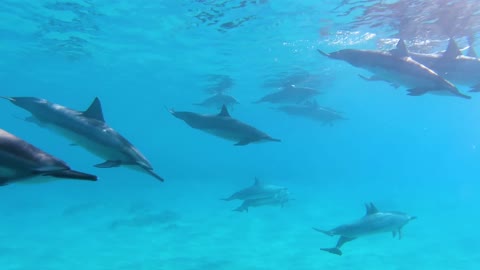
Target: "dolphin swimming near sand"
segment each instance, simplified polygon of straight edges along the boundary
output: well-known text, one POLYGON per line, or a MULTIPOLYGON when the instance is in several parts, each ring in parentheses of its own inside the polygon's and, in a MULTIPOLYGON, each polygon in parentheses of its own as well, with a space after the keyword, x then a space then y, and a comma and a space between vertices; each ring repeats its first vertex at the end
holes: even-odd
POLYGON ((299 104, 308 100, 321 93, 319 91, 312 88, 304 87, 298 87, 294 85, 289 85, 276 92, 267 95, 263 97, 254 103, 260 103, 264 102, 284 104, 299 104))
POLYGON ((480 59, 474 56, 477 55, 471 46, 467 56, 463 55, 454 39, 450 39, 448 46, 445 52, 428 54, 409 52, 408 53, 413 59, 433 70, 441 76, 450 81, 456 84, 468 85, 468 86, 472 87, 471 92, 476 92, 480 91, 480 59))
POLYGON ((290 200, 289 197, 289 192, 286 190, 281 190, 268 197, 259 198, 253 199, 248 199, 243 201, 242 205, 232 211, 244 212, 248 212, 249 208, 251 207, 255 207, 269 205, 279 205, 282 207, 290 200))
POLYGON ((400 240, 402 237, 402 228, 410 221, 417 218, 415 216, 411 216, 400 212, 381 212, 371 203, 366 205, 366 215, 357 221, 339 226, 330 230, 325 230, 313 228, 315 230, 331 236, 339 235, 340 237, 335 247, 333 248, 322 248, 322 250, 338 255, 342 255, 342 251, 340 249, 344 244, 357 238, 368 235, 386 232, 391 232, 394 237, 398 234, 400 240))
POLYGON ((105 122, 100 101, 97 97, 87 110, 83 112, 73 110, 58 104, 55 104, 43 99, 32 97, 3 97, 16 105, 28 111, 33 115, 28 120, 55 131, 61 135, 70 139, 76 144, 80 145, 90 152, 105 159, 105 162, 94 166, 101 168, 107 168, 121 166, 127 166, 145 172, 163 182, 163 178, 155 173, 149 161, 126 139, 105 122))
POLYGON ((221 109, 222 106, 225 105, 231 109, 235 105, 240 103, 232 96, 221 93, 218 93, 213 96, 210 97, 199 103, 195 103, 192 105, 196 105, 206 107, 212 107, 216 108, 221 109))
POLYGON ((45 181, 59 179, 71 179, 97 181, 97 176, 72 170, 65 162, 45 152, 12 134, 0 128, 0 186, 15 182, 20 182, 24 183, 28 182, 45 181))
POLYGON ((204 131, 218 137, 237 142, 234 145, 239 146, 247 145, 251 143, 271 141, 280 142, 281 140, 273 138, 265 133, 259 130, 254 127, 244 123, 231 117, 225 105, 224 105, 219 114, 211 115, 203 115, 191 112, 178 112, 170 110, 171 114, 187 123, 190 127, 204 131))
POLYGON ((408 88, 408 95, 415 96, 419 96, 427 93, 456 96, 461 98, 470 99, 471 97, 460 92, 453 84, 442 77, 433 70, 409 57, 403 40, 399 40, 396 49, 389 51, 358 50, 352 49, 346 49, 327 54, 319 50, 321 54, 330 58, 345 61, 352 65, 369 71, 374 74, 374 80, 380 78, 395 85, 402 85, 408 88))
POLYGON ((266 198, 270 197, 278 192, 287 190, 287 188, 279 186, 273 185, 268 185, 264 183, 257 178, 255 178, 254 184, 251 186, 234 193, 227 198, 221 199, 226 201, 237 200, 248 200, 255 199, 266 198))

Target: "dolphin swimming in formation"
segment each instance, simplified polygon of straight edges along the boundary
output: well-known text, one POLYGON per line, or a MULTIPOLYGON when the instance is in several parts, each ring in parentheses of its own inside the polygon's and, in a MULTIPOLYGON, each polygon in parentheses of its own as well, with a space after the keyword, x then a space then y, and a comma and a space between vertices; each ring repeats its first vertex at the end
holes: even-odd
POLYGON ((326 124, 333 125, 334 121, 342 120, 346 119, 338 112, 328 108, 319 106, 316 102, 312 102, 304 105, 289 105, 277 107, 276 110, 283 112, 290 115, 295 116, 307 118, 312 120, 326 124))
POLYGON ((235 105, 240 103, 232 96, 221 93, 218 93, 213 96, 210 97, 199 103, 195 103, 192 105, 196 105, 206 107, 211 107, 221 109, 223 105, 225 105, 231 109, 235 105))
POLYGON ((270 205, 274 206, 279 205, 282 207, 290 200, 288 190, 284 189, 277 192, 272 195, 267 197, 263 197, 248 199, 244 200, 243 202, 238 208, 234 209, 234 211, 243 212, 248 212, 250 206, 251 207, 256 207, 261 206, 270 205))
POLYGON ((409 52, 408 53, 413 59, 433 70, 441 76, 450 81, 456 84, 460 84, 467 85, 472 87, 471 92, 476 92, 480 91, 480 60, 475 56, 476 54, 471 47, 467 56, 463 55, 454 39, 450 39, 448 46, 445 52, 428 54, 409 52))
POLYGON ((402 237, 402 228, 410 221, 417 218, 415 216, 411 216, 407 214, 399 212, 381 212, 371 203, 366 205, 366 215, 360 219, 351 223, 342 225, 339 226, 330 230, 325 230, 313 228, 315 230, 331 236, 339 235, 340 237, 335 247, 331 248, 322 248, 322 250, 338 255, 342 255, 342 251, 340 249, 344 244, 357 238, 368 235, 386 232, 391 232, 394 237, 398 234, 400 240, 402 237))
POLYGON ((308 100, 321 93, 317 90, 312 88, 304 87, 298 87, 294 85, 289 85, 276 92, 267 95, 263 97, 254 103, 260 103, 265 102, 281 104, 299 104, 308 100))
POLYGON ((72 170, 65 162, 45 152, 23 140, 0 128, 0 186, 15 182, 24 182, 45 181, 59 179, 71 179, 97 181, 97 176, 72 170))
POLYGON ((273 185, 268 185, 264 183, 257 178, 255 178, 254 184, 251 186, 234 193, 227 198, 221 199, 226 201, 237 200, 253 200, 261 198, 266 198, 270 197, 278 192, 287 190, 287 188, 279 186, 273 185))
POLYGON ((12 102, 15 105, 28 111, 33 115, 28 120, 36 123, 43 127, 49 128, 70 139, 76 144, 80 145, 90 152, 106 160, 105 162, 94 166, 101 168, 107 168, 121 166, 128 166, 145 172, 163 182, 163 178, 155 173, 149 161, 126 139, 106 123, 103 114, 100 100, 96 98, 87 110, 83 112, 73 110, 58 104, 52 103, 44 99, 32 97, 2 97, 12 102))
POLYGON ((265 133, 259 130, 254 127, 235 119, 231 117, 225 105, 223 105, 220 113, 213 115, 203 115, 192 112, 178 112, 170 110, 171 114, 187 123, 190 127, 204 131, 213 135, 219 137, 229 140, 236 141, 235 145, 240 146, 246 145, 252 143, 269 141, 280 142, 281 140, 273 138, 265 133))
POLYGON ((471 97, 462 93, 451 83, 438 74, 433 70, 409 57, 404 41, 400 40, 394 50, 388 51, 360 50, 350 49, 346 49, 327 54, 319 50, 321 54, 330 58, 345 61, 352 65, 369 71, 373 73, 375 79, 380 78, 395 85, 402 85, 408 88, 408 95, 415 96, 419 96, 427 93, 456 96, 461 98, 470 99, 471 97))

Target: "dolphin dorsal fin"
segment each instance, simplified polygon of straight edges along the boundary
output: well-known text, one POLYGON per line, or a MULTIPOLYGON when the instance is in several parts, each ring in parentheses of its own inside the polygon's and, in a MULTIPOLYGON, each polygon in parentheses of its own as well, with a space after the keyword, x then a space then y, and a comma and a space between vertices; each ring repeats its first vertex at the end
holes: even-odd
POLYGON ((462 55, 462 54, 456 42, 452 37, 451 39, 450 37, 448 46, 447 48, 443 55, 444 58, 452 59, 457 57, 458 56, 462 55))
POLYGON ((262 186, 263 184, 263 182, 259 179, 256 177, 255 176, 254 185, 255 186, 262 186))
POLYGON ((84 115, 83 116, 105 122, 103 114, 101 105, 100 101, 97 96, 87 110, 82 113, 84 115))
POLYGON ((403 39, 399 39, 399 40, 397 43, 396 48, 390 51, 392 54, 398 57, 404 57, 408 56, 408 51, 405 43, 403 39))
POLYGON ((378 210, 373 203, 369 203, 371 204, 365 204, 366 210, 366 215, 371 215, 379 212, 378 210))
POLYGON ((231 117, 226 106, 224 105, 223 105, 219 114, 218 115, 218 116, 227 117, 231 117))

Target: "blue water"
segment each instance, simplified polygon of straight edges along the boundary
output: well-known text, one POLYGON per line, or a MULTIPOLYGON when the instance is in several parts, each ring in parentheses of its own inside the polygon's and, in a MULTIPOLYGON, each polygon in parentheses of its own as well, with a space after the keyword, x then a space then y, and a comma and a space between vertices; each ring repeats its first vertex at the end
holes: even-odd
POLYGON ((81 111, 86 109, 95 97, 100 97, 107 123, 121 133, 145 155, 166 182, 162 183, 147 175, 125 168, 100 169, 91 166, 104 161, 55 133, 19 119, 30 114, 6 101, 0 105, 1 127, 67 162, 73 168, 98 175, 99 182, 63 181, 29 185, 11 184, 0 188, 0 270, 53 269, 254 269, 258 270, 275 269, 476 269, 480 262, 480 240, 479 190, 480 98, 474 95, 472 100, 428 95, 417 97, 406 96, 404 88, 395 89, 384 82, 365 82, 356 75, 367 73, 342 62, 330 60, 318 54, 317 48, 328 52, 345 48, 375 48, 375 40, 382 37, 380 32, 372 38, 362 33, 324 36, 319 33, 321 20, 339 22, 349 18, 335 18, 329 12, 340 1, 251 1, 243 8, 234 8, 240 1, 188 1, 21 1, 5 0, 0 3, 0 76, 2 96, 36 96, 81 111), (214 114, 218 111, 191 105, 208 97, 204 90, 208 73, 228 75, 236 82, 228 92, 240 101, 230 115, 281 139, 281 143, 255 144, 239 147, 230 142, 193 129, 171 115, 165 108, 214 114), (310 86, 323 92, 317 99, 318 103, 342 112, 347 119, 330 126, 276 112, 267 104, 251 103, 272 90, 261 86, 263 82, 276 74, 300 69, 306 71, 316 79, 310 86), (387 233, 361 238, 344 245, 342 258, 318 249, 333 246, 337 240, 314 231, 310 227, 330 228, 363 216, 365 202, 373 202, 381 210, 399 210, 419 217, 404 227, 402 240, 394 239, 387 233), (268 183, 288 187, 294 199, 283 207, 256 207, 245 213, 233 212, 239 201, 226 202, 219 199, 252 184, 255 176, 268 183), (193 16, 203 11, 224 10, 224 15, 204 23, 193 16), (248 18, 236 28, 221 27, 223 22, 238 21, 248 18))

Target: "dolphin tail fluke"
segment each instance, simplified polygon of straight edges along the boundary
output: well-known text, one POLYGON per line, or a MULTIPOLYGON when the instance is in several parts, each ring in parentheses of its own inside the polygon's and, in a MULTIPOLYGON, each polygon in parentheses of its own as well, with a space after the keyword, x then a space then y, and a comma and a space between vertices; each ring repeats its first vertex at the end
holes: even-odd
POLYGON ((318 232, 324 233, 325 234, 329 236, 333 236, 334 234, 330 231, 320 229, 313 227, 312 229, 318 232))
POLYGON ((336 248, 321 248, 321 250, 334 254, 341 256, 342 255, 342 251, 338 248, 334 247, 336 248))
POLYGON ((480 84, 477 84, 472 87, 471 88, 469 91, 470 92, 480 92, 480 84))
POLYGON ((82 180, 97 181, 97 176, 77 171, 71 170, 62 170, 60 171, 56 171, 45 173, 44 175, 52 176, 53 177, 60 178, 75 179, 82 180))

